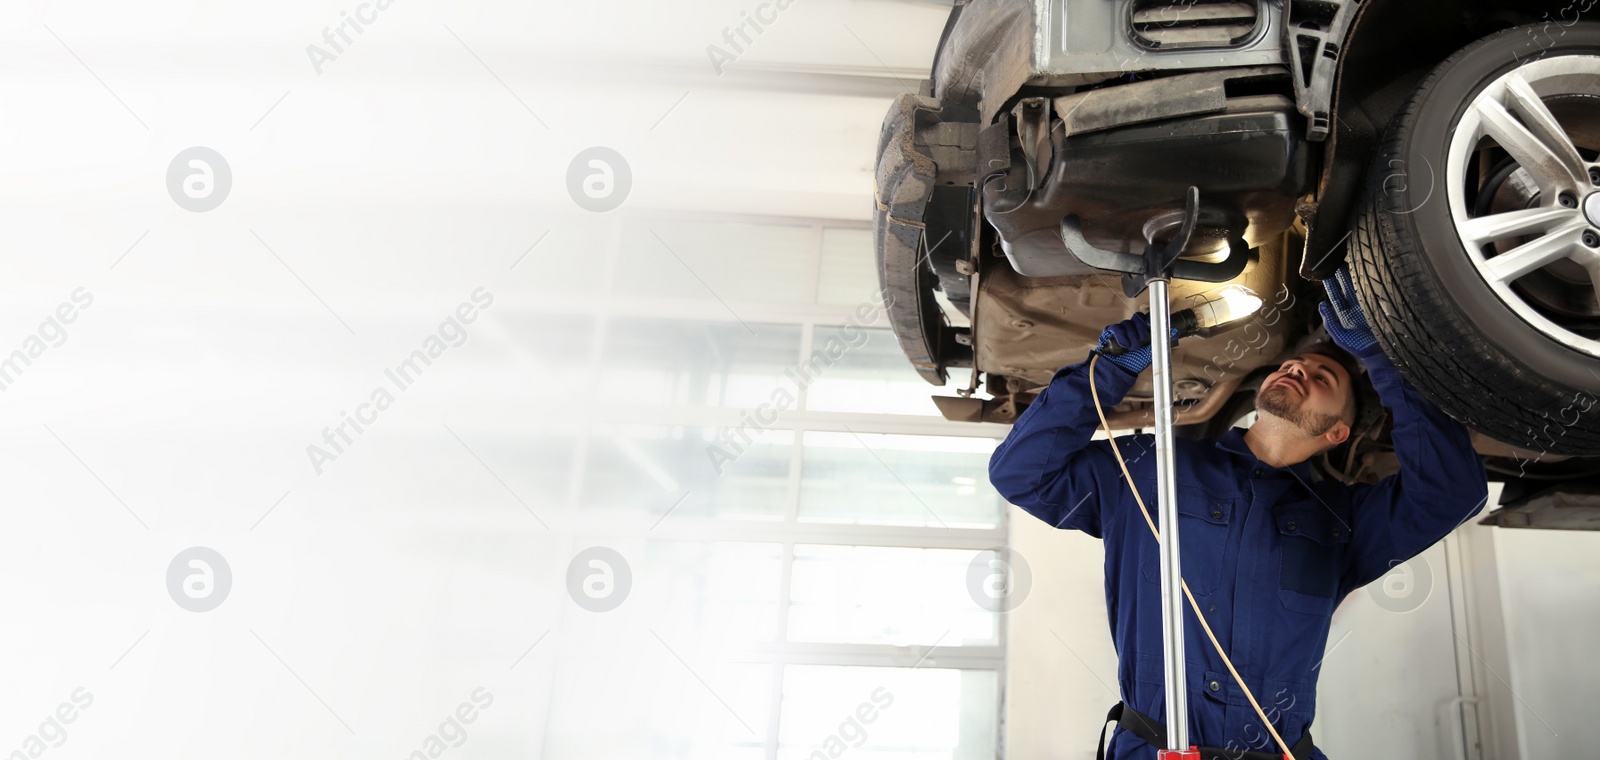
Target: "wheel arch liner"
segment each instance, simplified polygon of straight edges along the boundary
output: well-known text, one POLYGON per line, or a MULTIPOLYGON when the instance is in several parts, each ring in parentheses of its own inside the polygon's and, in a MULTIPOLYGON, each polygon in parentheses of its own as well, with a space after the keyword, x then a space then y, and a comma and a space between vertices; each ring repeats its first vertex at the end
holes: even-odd
POLYGON ((959 361, 962 348, 933 295, 938 276, 921 259, 926 211, 939 171, 931 153, 916 143, 916 126, 919 114, 938 114, 939 104, 931 98, 902 93, 891 106, 881 129, 875 180, 875 198, 873 238, 880 285, 885 296, 890 324, 903 351, 921 377, 933 385, 943 386, 947 380, 946 366, 959 361))

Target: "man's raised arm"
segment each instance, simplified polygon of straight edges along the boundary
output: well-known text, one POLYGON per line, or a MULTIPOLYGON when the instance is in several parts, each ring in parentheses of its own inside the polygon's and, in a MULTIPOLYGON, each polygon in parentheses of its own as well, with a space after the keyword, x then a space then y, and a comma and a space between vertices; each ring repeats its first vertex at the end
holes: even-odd
POLYGON ((1393 414, 1392 440, 1401 471, 1373 485, 1357 485, 1352 492, 1352 562, 1348 587, 1353 589, 1383 576, 1395 565, 1421 553, 1478 512, 1487 501, 1487 474, 1464 426, 1441 411, 1406 382, 1381 348, 1373 355, 1360 357, 1382 402, 1393 414))
POLYGON ((1376 340, 1356 298, 1347 270, 1342 267, 1324 283, 1330 299, 1318 307, 1333 341, 1361 360, 1378 395, 1393 416, 1392 440, 1401 471, 1373 485, 1360 485, 1352 488, 1352 552, 1343 585, 1348 591, 1384 576, 1394 566, 1420 553, 1478 512, 1487 501, 1487 475, 1464 426, 1437 408, 1405 381, 1376 340))
MULTIPOLYGON (((1090 440, 1100 423, 1089 385, 1090 358, 1059 370, 1014 424, 1006 438, 992 454, 988 469, 991 482, 1004 499, 1055 527, 1079 529, 1097 538, 1101 537, 1100 507, 1121 490, 1120 471, 1106 441, 1090 440)), ((1105 356, 1095 363, 1096 387, 1102 404, 1109 409, 1119 403, 1138 377, 1140 358, 1136 356, 1114 362, 1105 356)), ((1111 329, 1124 329, 1117 342, 1137 347, 1139 318, 1143 317, 1143 343, 1148 344, 1148 316, 1142 314, 1111 329)), ((1141 361, 1148 364, 1148 350, 1141 361)))

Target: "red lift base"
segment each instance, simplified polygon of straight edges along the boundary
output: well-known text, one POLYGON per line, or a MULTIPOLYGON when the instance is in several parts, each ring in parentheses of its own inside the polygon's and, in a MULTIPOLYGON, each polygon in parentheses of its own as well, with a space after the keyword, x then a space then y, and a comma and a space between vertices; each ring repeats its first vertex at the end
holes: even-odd
MULTIPOLYGON (((1162 749, 1158 750, 1158 760, 1201 760, 1201 756, 1197 747, 1193 746, 1187 750, 1170 750, 1162 749)), ((1285 756, 1285 760, 1294 760, 1290 756, 1285 756)))

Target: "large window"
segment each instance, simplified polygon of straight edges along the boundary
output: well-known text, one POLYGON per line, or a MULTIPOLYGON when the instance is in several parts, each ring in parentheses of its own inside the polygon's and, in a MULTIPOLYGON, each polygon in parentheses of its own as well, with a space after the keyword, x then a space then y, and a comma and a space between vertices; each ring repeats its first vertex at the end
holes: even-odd
POLYGON ((573 404, 593 414, 569 454, 574 468, 569 508, 580 528, 572 552, 598 545, 617 551, 630 566, 629 602, 615 612, 593 613, 568 604, 544 750, 560 757, 706 757, 768 760, 830 757, 947 759, 992 758, 998 747, 999 674, 1004 662, 1002 616, 975 598, 972 566, 987 567, 991 549, 1005 544, 1002 503, 987 481, 987 461, 1003 429, 942 420, 929 396, 955 393, 928 385, 910 368, 875 301, 878 284, 866 225, 736 219, 617 220, 606 251, 613 276, 594 302, 589 367, 568 386, 588 388, 573 404))

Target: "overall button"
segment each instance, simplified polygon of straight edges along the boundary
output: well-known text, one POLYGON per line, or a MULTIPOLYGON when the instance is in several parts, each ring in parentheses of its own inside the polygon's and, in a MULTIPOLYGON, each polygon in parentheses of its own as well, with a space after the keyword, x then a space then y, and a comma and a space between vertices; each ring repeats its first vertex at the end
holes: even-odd
POLYGON ((1213 510, 1210 516, 1214 519, 1221 519, 1223 516, 1223 512, 1220 510, 1213 510))
POLYGON ((1293 521, 1289 521, 1285 526, 1287 530, 1292 531, 1297 531, 1297 523, 1293 521))
POLYGON ((1253 475, 1258 478, 1263 476, 1263 470, 1258 467, 1253 471, 1253 475))
POLYGON ((1220 690, 1220 683, 1216 680, 1212 680, 1208 683, 1208 687, 1211 691, 1216 692, 1220 690))

